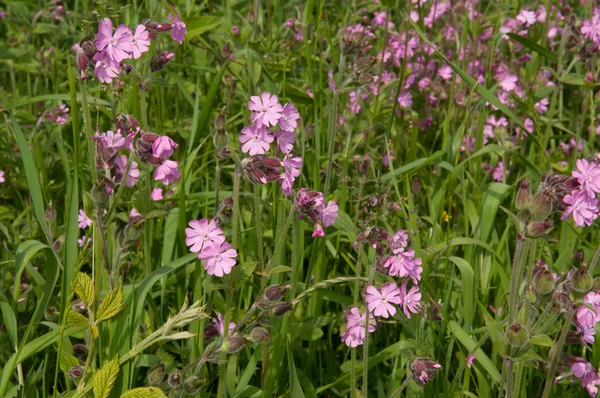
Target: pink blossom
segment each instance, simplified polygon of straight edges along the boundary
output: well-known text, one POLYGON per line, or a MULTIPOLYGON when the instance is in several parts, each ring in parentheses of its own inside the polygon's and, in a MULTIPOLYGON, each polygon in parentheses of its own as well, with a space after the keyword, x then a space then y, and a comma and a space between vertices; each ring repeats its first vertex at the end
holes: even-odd
POLYGON ((245 153, 249 153, 250 156, 265 154, 270 148, 270 143, 273 143, 274 137, 263 125, 258 124, 254 124, 249 127, 244 127, 241 131, 239 138, 240 142, 243 144, 241 149, 245 153))
POLYGON ((532 11, 526 9, 522 9, 519 13, 515 19, 526 27, 529 27, 533 25, 536 21, 537 20, 536 13, 532 11))
POLYGON ((400 229, 402 230, 398 230, 392 238, 390 243, 391 249, 394 254, 399 254, 397 253, 403 252, 408 245, 408 236, 406 232, 407 231, 400 229))
POLYGON ((149 34, 147 30, 145 25, 141 24, 137 26, 135 31, 133 35, 131 35, 132 56, 135 59, 141 58, 142 53, 147 52, 150 45, 150 41, 149 34))
POLYGON ((143 218, 141 214, 137 209, 133 208, 132 208, 129 215, 128 220, 129 218, 129 222, 138 222, 142 221, 143 218))
POLYGON ((408 280, 404 280, 400 288, 400 298, 401 302, 399 303, 402 307, 405 315, 409 320, 411 317, 410 313, 418 314, 419 306, 419 302, 422 296, 421 293, 418 293, 419 287, 415 285, 408 292, 406 291, 408 280))
POLYGON ((186 30, 186 23, 182 22, 178 14, 175 19, 170 13, 168 17, 171 22, 173 26, 171 35, 172 39, 176 41, 180 44, 182 44, 185 38, 186 30))
POLYGON ((413 98, 411 92, 409 91, 402 91, 398 97, 399 98, 397 98, 399 106, 408 108, 412 106, 412 102, 413 98))
POLYGON ((232 29, 232 34, 237 36, 239 33, 239 27, 237 26, 233 26, 232 29))
POLYGON ((572 176, 576 178, 582 188, 588 195, 591 198, 595 197, 595 193, 600 193, 600 166, 594 162, 583 159, 577 159, 576 164, 577 170, 572 170, 572 176))
POLYGON ((338 217, 338 206, 335 201, 329 201, 326 207, 323 205, 317 208, 317 211, 322 221, 324 226, 327 227, 334 224, 338 217))
POLYGON ((120 65, 111 58, 106 51, 102 51, 96 53, 92 59, 96 62, 94 70, 94 73, 98 80, 104 83, 109 83, 121 73, 121 69, 120 65))
POLYGON ((596 44, 600 44, 600 13, 596 13, 591 20, 584 20, 581 28, 581 32, 584 37, 585 38, 592 41, 596 44))
MULTIPOLYGON (((357 307, 351 307, 346 313, 346 329, 341 336, 341 340, 348 346, 354 348, 364 343, 366 331, 365 324, 366 315, 364 312, 360 312, 357 307)), ((372 315, 369 312, 368 319, 368 332, 372 334, 375 330, 375 321, 372 315)))
POLYGON ((585 191, 575 190, 570 195, 566 195, 563 199, 563 202, 569 206, 567 206, 561 219, 565 220, 568 216, 572 214, 575 224, 581 227, 591 225, 593 221, 598 217, 598 199, 595 197, 590 197, 585 191))
POLYGON ((120 132, 115 133, 111 131, 107 131, 99 136, 99 140, 103 147, 103 150, 113 154, 125 148, 126 144, 126 140, 120 132))
POLYGON ((286 154, 290 153, 292 151, 295 137, 295 133, 293 132, 281 130, 278 130, 273 133, 277 141, 278 147, 280 151, 286 154))
POLYGON ((258 96, 251 96, 248 105, 249 110, 253 111, 252 122, 267 127, 276 125, 282 116, 283 108, 278 101, 278 97, 267 92, 263 92, 260 97, 258 96))
POLYGON ((321 237, 325 236, 325 235, 324 231, 321 225, 317 223, 317 224, 314 225, 315 229, 313 232, 312 237, 321 237))
POLYGON ((548 111, 549 100, 546 98, 544 98, 542 99, 534 105, 534 107, 537 112, 541 114, 543 114, 548 111))
POLYGON ((582 379, 582 385, 584 387, 596 377, 595 370, 593 366, 589 362, 582 358, 577 358, 577 361, 573 362, 571 366, 571 370, 576 378, 582 379))
POLYGON ((505 171, 504 166, 502 161, 501 160, 493 170, 492 177, 495 181, 502 182, 504 178, 504 176, 509 174, 509 171, 505 171))
POLYGON ((287 196, 291 195, 294 182, 296 177, 297 177, 301 174, 302 162, 302 157, 291 157, 294 156, 290 153, 288 153, 283 160, 284 173, 282 173, 279 180, 281 184, 283 193, 287 196))
POLYGON ((279 128, 284 131, 291 132, 295 131, 297 127, 297 122, 300 118, 298 111, 292 103, 288 103, 283 106, 282 114, 278 122, 279 128))
POLYGON ((508 92, 512 91, 516 89, 518 84, 518 77, 515 75, 508 73, 500 80, 499 86, 506 92, 508 92))
MULTIPOLYGON (((221 313, 218 313, 216 319, 212 317, 212 321, 217 329, 220 335, 224 337, 224 318, 221 313)), ((229 324, 228 331, 228 335, 230 334, 232 330, 236 328, 236 323, 234 322, 230 322, 229 324)))
POLYGON ((400 294, 400 290, 394 281, 382 284, 380 293, 374 286, 367 286, 365 300, 366 301, 368 310, 376 316, 380 316, 387 318, 390 316, 394 316, 396 312, 396 308, 393 304, 401 304, 400 294))
POLYGON ((172 183, 181 177, 180 171, 178 169, 178 162, 169 160, 165 160, 155 171, 154 178, 155 181, 161 181, 164 185, 168 185, 172 183))
POLYGON ((158 201, 163 199, 163 190, 160 188, 154 188, 151 192, 150 196, 153 201, 158 201))
POLYGON ((414 249, 411 248, 405 251, 396 253, 396 255, 388 257, 383 264, 383 268, 389 268, 389 275, 394 276, 398 275, 402 277, 410 276, 415 284, 421 279, 421 273, 423 269, 420 265, 422 264, 422 260, 419 258, 414 258, 414 249))
POLYGON ((131 58, 131 54, 133 51, 133 46, 131 42, 131 36, 132 36, 130 28, 125 25, 119 25, 113 36, 112 29, 112 22, 108 17, 99 22, 95 43, 96 47, 99 51, 105 51, 112 60, 116 63, 118 63, 125 59, 131 58))
POLYGON ((78 215, 78 228, 83 229, 87 228, 92 225, 93 222, 86 214, 84 209, 80 209, 78 215))
MULTIPOLYGON (((138 180, 140 176, 140 171, 137 162, 132 161, 128 175, 124 184, 129 187, 133 187, 138 180)), ((120 173, 124 173, 126 170, 128 159, 126 155, 118 155, 115 162, 120 172, 120 173)))
POLYGON ((200 220, 193 220, 188 223, 189 227, 185 229, 186 239, 186 246, 189 246, 191 252, 199 252, 203 250, 203 248, 209 245, 220 245, 225 241, 225 237, 223 236, 223 232, 217 225, 215 220, 210 220, 205 218, 200 220))
POLYGON ((153 156, 159 158, 166 158, 170 157, 178 146, 170 137, 166 136, 160 136, 152 143, 152 148, 153 156))
POLYGON ((229 274, 236 263, 235 257, 237 257, 237 251, 231 248, 231 245, 227 242, 223 242, 220 244, 213 244, 204 246, 204 247, 198 256, 199 259, 206 260, 204 267, 208 274, 220 277, 226 274, 229 274))
POLYGON ((466 358, 467 365, 470 369, 472 367, 475 356, 473 354, 469 354, 466 358))
POLYGON ((84 236, 77 240, 77 242, 79 247, 82 248, 86 245, 87 245, 91 244, 92 240, 91 236, 86 239, 86 237, 84 236))
POLYGON ((452 75, 452 69, 451 67, 447 65, 444 65, 438 69, 438 74, 443 80, 447 80, 451 79, 452 75))
POLYGON ((6 181, 5 176, 5 171, 0 170, 0 183, 4 183, 6 181))

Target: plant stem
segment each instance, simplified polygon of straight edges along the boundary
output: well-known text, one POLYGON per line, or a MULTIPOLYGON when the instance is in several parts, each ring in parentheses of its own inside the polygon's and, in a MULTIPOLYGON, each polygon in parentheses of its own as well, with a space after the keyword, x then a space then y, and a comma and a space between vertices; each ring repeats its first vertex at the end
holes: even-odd
MULTIPOLYGON (((337 118, 340 87, 339 86, 334 89, 333 104, 328 128, 329 128, 328 156, 327 161, 328 161, 324 191, 324 197, 326 198, 329 193, 333 162, 333 158, 335 134, 335 127, 337 118)), ((342 82, 345 69, 345 54, 341 51, 338 74, 338 82, 342 82)))
POLYGON ((590 263, 588 270, 591 276, 592 275, 593 277, 593 272, 596 265, 597 265, 598 261, 600 258, 600 245, 595 253, 593 258, 590 263))
MULTIPOLYGON (((363 349, 363 382, 362 395, 368 396, 368 356, 369 334, 369 330, 368 332, 370 313, 365 301, 365 335, 363 349)), ((370 268, 368 281, 366 286, 370 286, 373 282, 375 267, 371 266, 370 268)))
POLYGON ((398 396, 404 389, 408 384, 411 378, 409 372, 409 374, 405 380, 398 389, 393 392, 390 396, 390 398, 392 398, 398 396))
POLYGON ((291 224, 295 210, 296 209, 292 206, 289 211, 287 219, 278 241, 277 242, 275 249, 271 257, 264 270, 263 277, 267 276, 272 264, 273 259, 275 258, 281 249, 287 235, 287 232, 291 224))
POLYGON ((254 191, 255 223, 257 243, 258 267, 260 274, 264 276, 261 279, 261 284, 263 287, 266 280, 265 276, 263 275, 264 265, 263 251, 262 232, 262 214, 260 202, 260 194, 261 188, 258 184, 254 184, 254 191))
POLYGON ((86 139, 88 151, 88 155, 93 185, 95 185, 97 181, 97 172, 96 168, 95 155, 95 149, 93 145, 93 134, 91 117, 89 108, 87 88, 87 81, 82 79, 80 88, 81 90, 82 103, 83 111, 82 116, 83 116, 86 133, 86 139))
POLYGON ((561 351, 566 339, 567 334, 570 328, 572 320, 574 316, 576 311, 575 309, 570 309, 566 316, 564 324, 562 328, 558 339, 552 348, 551 352, 553 352, 551 363, 547 374, 546 381, 543 393, 542 398, 548 398, 550 394, 552 387, 554 383, 554 377, 560 356, 561 351))

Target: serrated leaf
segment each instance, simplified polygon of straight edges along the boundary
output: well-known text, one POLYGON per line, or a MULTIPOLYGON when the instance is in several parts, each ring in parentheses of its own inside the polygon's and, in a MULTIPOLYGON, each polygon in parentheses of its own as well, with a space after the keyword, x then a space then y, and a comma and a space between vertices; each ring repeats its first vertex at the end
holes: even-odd
POLYGON ((60 367, 61 371, 65 373, 69 371, 72 367, 79 365, 79 363, 78 359, 74 356, 70 354, 68 354, 63 351, 62 351, 59 359, 60 367))
POLYGON ((110 292, 103 300, 100 305, 98 309, 97 316, 97 320, 100 321, 105 320, 111 318, 116 315, 124 308, 123 301, 123 296, 121 290, 115 289, 110 292))
POLYGON ((75 311, 71 310, 70 310, 67 316, 67 323, 69 326, 76 327, 83 327, 88 326, 89 321, 88 320, 85 316, 75 311))
POLYGON ((164 393, 160 388, 156 387, 143 387, 139 388, 136 388, 128 391, 121 395, 121 398, 162 398, 167 396, 164 393))
POLYGON ((95 398, 107 398, 115 383, 119 372, 119 365, 118 358, 116 355, 112 360, 108 362, 97 372, 95 374, 93 378, 93 390, 95 398))
POLYGON ((93 305, 95 298, 95 293, 94 284, 91 278, 86 273, 80 272, 75 279, 73 288, 75 292, 85 304, 89 307, 93 305))

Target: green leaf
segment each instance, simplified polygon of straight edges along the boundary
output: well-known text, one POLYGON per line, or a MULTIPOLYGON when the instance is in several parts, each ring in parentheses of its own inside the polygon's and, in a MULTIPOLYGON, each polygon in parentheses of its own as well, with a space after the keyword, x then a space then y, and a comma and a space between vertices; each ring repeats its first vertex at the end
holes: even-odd
POLYGON ((15 257, 15 267, 16 267, 14 280, 13 293, 13 300, 17 301, 20 290, 21 276, 23 271, 25 267, 32 257, 40 251, 40 250, 48 248, 48 246, 36 240, 27 240, 19 245, 16 252, 15 257))
POLYGON ((200 16, 189 20, 186 24, 187 31, 186 34, 186 41, 190 41, 190 40, 219 26, 222 21, 222 18, 211 16, 200 16))
POLYGON ((124 308, 123 299, 123 295, 120 289, 114 289, 103 299, 98 309, 97 314, 97 320, 100 321, 105 320, 111 318, 116 315, 124 308))
POLYGON ((553 346, 553 342, 551 338, 549 336, 542 334, 537 334, 539 335, 535 335, 529 339, 529 343, 542 346, 551 347, 553 346))
POLYGON ((571 73, 560 78, 559 81, 565 84, 572 85, 581 86, 586 84, 585 76, 581 74, 571 73))
POLYGON ((2 312, 2 315, 5 326, 8 333, 11 341, 16 350, 18 345, 17 332, 17 322, 15 314, 12 308, 8 303, 4 302, 0 302, 0 308, 2 312))
POLYGON ((472 266, 465 260, 461 258, 452 256, 448 259, 453 262, 460 270, 462 278, 462 305, 463 309, 462 313, 464 318, 464 326, 467 330, 471 329, 474 313, 475 302, 474 295, 474 272, 472 266))
POLYGON ((389 172, 385 174, 381 177, 381 181, 384 182, 391 179, 394 176, 399 176, 404 174, 408 174, 412 172, 415 172, 441 158, 446 155, 446 151, 440 150, 425 158, 418 159, 399 168, 394 169, 394 172, 389 172))
POLYGON ((499 206, 510 189, 511 187, 508 185, 500 183, 494 183, 489 186, 484 198, 482 206, 479 228, 479 239, 483 241, 487 242, 490 233, 493 226, 496 222, 496 214, 499 206))
POLYGON ((88 307, 92 307, 95 301, 95 291, 94 284, 91 278, 85 273, 81 272, 77 274, 75 279, 73 288, 75 292, 80 298, 88 307))
POLYGON ((292 345, 289 339, 286 345, 287 347, 288 366, 289 372, 290 398, 301 398, 305 397, 305 396, 299 381, 298 378, 294 361, 293 356, 292 345))
POLYGON ((88 326, 89 322, 88 318, 87 318, 83 315, 75 311, 71 310, 70 310, 67 316, 67 324, 72 327, 81 327, 88 326))
POLYGON ((93 386, 94 398, 107 398, 115 383, 119 372, 119 363, 118 358, 116 355, 112 360, 104 364, 104 365, 100 370, 96 372, 93 378, 93 386))
POLYGON ((269 275, 273 275, 278 273, 289 272, 293 271, 293 269, 291 267, 282 265, 279 265, 274 267, 269 271, 269 275))
POLYGON ((136 388, 128 391, 121 395, 121 398, 160 398, 167 397, 161 389, 157 387, 142 387, 140 388, 136 388))
POLYGON ((505 35, 520 43, 524 46, 537 53, 553 61, 558 61, 558 56, 551 51, 551 50, 540 45, 528 38, 514 33, 506 33, 505 35))
POLYGON ((505 358, 509 356, 509 347, 505 335, 504 331, 500 325, 496 321, 484 308, 482 311, 490 339, 491 339, 494 346, 500 355, 505 358))
POLYGON ((74 356, 63 351, 62 350, 59 361, 60 365, 60 368, 62 372, 66 373, 73 367, 79 365, 79 360, 74 356))

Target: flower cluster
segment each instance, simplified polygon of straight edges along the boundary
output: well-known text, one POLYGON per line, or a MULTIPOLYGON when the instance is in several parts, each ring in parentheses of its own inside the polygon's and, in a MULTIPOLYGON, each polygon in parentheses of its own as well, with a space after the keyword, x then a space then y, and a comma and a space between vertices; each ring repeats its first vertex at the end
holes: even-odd
POLYGON ((581 337, 581 340, 585 343, 594 343, 595 339, 595 327, 598 322, 600 322, 600 292, 590 292, 583 298, 583 304, 578 307, 573 323, 575 324, 578 333, 581 337))
POLYGON ((230 273, 236 262, 237 253, 225 239, 223 232, 218 226, 215 220, 210 220, 206 218, 199 220, 193 220, 189 222, 189 228, 185 228, 186 240, 186 244, 192 253, 198 253, 198 258, 205 261, 204 267, 208 274, 220 277, 230 273))
POLYGON ((239 138, 242 151, 251 157, 242 161, 245 173, 252 182, 264 184, 276 180, 280 182, 284 195, 291 195, 294 181, 300 174, 302 166, 302 157, 295 157, 292 153, 296 130, 300 116, 293 104, 288 103, 283 106, 279 103, 278 97, 267 92, 257 96, 251 96, 248 107, 252 114, 252 125, 246 126, 241 130, 239 138), (263 155, 270 151, 271 145, 276 140, 276 153, 283 154, 285 158, 281 161, 275 158, 269 158, 263 155), (283 166, 283 173, 279 170, 283 166))
POLYGON ((579 357, 576 357, 566 354, 563 359, 567 364, 570 364, 570 370, 574 376, 581 380, 582 387, 585 388, 591 397, 595 397, 598 391, 598 386, 600 386, 600 369, 597 373, 593 366, 593 365, 583 358, 579 357))
POLYGON ((321 237, 325 235, 323 228, 334 224, 338 217, 338 206, 336 202, 331 200, 326 205, 323 194, 321 192, 313 191, 308 191, 304 188, 301 188, 298 192, 295 198, 295 205, 299 213, 300 218, 308 218, 313 224, 315 229, 312 235, 314 237, 321 237))
POLYGON ((598 199, 595 195, 600 192, 600 166, 593 161, 589 161, 585 159, 580 159, 576 161, 577 170, 572 171, 572 175, 580 185, 562 199, 567 206, 561 219, 564 220, 572 215, 575 224, 582 227, 591 225, 593 221, 598 217, 598 199))

